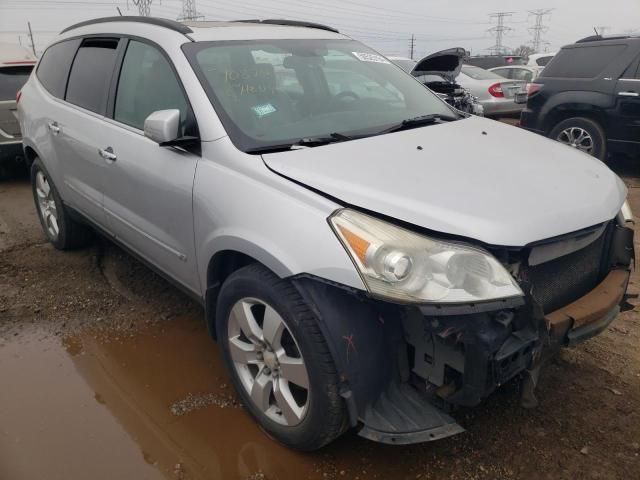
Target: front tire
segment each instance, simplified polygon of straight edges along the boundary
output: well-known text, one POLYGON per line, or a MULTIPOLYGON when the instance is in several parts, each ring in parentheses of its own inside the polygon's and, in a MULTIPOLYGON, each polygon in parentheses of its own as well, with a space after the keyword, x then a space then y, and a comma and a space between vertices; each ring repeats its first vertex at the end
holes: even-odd
POLYGON ((31 184, 35 205, 42 228, 49 242, 57 249, 64 250, 78 248, 86 245, 90 239, 90 232, 87 227, 72 219, 61 199, 56 187, 40 159, 36 158, 31 167, 31 184))
POLYGON ((338 375, 331 355, 316 318, 291 282, 281 279, 260 264, 252 264, 233 273, 223 284, 218 301, 216 317, 219 343, 221 344, 224 361, 237 391, 248 411, 268 434, 289 447, 304 451, 312 451, 326 445, 342 433, 346 422, 345 405, 338 392, 338 375))
POLYGON ((573 117, 560 122, 549 132, 549 137, 562 143, 580 150, 593 156, 605 162, 607 154, 607 144, 605 132, 598 123, 588 118, 580 117, 573 117))

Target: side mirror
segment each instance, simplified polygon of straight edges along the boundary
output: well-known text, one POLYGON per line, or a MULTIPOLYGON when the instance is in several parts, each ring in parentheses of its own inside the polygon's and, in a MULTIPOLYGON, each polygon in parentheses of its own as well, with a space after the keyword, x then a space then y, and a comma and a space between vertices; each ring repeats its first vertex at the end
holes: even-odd
POLYGON ((144 135, 154 141, 161 145, 177 140, 179 136, 180 116, 180 111, 177 109, 169 109, 156 111, 150 114, 144 121, 144 135))

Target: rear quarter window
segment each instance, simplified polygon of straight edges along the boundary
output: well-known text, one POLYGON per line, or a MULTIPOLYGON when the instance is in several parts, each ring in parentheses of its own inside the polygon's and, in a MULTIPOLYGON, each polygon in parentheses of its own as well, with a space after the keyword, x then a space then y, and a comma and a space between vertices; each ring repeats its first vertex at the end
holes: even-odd
POLYGON ((64 98, 67 80, 70 67, 80 42, 79 38, 60 42, 49 47, 43 55, 38 65, 36 73, 39 81, 49 93, 59 98, 64 98))
POLYGON ((17 92, 19 91, 26 82, 34 66, 21 66, 19 67, 10 67, 0 68, 0 101, 15 100, 17 92))
POLYGON ((625 51, 627 45, 621 44, 619 45, 600 45, 573 47, 562 49, 545 68, 541 76, 548 77, 583 78, 592 78, 598 76, 613 61, 625 51))
POLYGON ((505 78, 493 72, 491 72, 478 67, 472 66, 463 66, 461 72, 475 80, 502 80, 505 78))
POLYGON ((539 66, 543 66, 543 67, 549 64, 549 63, 553 58, 555 56, 551 55, 549 56, 541 57, 536 60, 536 64, 539 66))
POLYGON ((511 69, 503 68, 501 69, 497 69, 491 70, 492 72, 505 78, 510 78, 511 74, 511 69))

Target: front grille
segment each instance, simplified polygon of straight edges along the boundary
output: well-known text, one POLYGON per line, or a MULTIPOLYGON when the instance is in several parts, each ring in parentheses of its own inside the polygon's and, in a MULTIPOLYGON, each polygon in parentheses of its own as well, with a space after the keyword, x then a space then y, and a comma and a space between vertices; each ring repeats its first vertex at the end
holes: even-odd
POLYGON ((528 267, 528 278, 532 288, 532 296, 542 307, 545 313, 549 313, 557 309, 567 305, 583 296, 596 287, 601 279, 601 268, 604 251, 608 236, 606 229, 599 238, 585 248, 539 265, 528 267))

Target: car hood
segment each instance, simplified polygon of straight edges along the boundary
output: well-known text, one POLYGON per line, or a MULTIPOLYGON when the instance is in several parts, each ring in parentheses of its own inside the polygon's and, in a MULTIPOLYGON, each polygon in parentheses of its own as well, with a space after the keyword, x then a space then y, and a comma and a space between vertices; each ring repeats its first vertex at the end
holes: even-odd
POLYGON ((604 163, 579 151, 532 133, 491 120, 471 116, 467 119, 335 144, 262 155, 268 167, 279 174, 348 204, 435 231, 475 239, 490 245, 520 246, 572 232, 612 219, 617 215, 626 197, 626 186, 604 163))
POLYGON ((440 75, 450 82, 454 82, 455 78, 459 75, 466 53, 465 49, 460 47, 456 47, 434 53, 427 56, 419 60, 411 72, 412 76, 417 76, 431 74, 435 74, 440 75))

